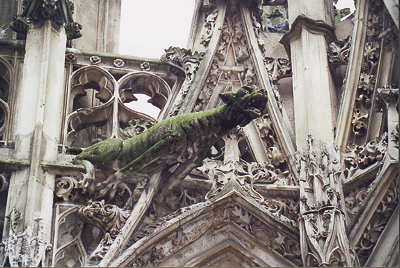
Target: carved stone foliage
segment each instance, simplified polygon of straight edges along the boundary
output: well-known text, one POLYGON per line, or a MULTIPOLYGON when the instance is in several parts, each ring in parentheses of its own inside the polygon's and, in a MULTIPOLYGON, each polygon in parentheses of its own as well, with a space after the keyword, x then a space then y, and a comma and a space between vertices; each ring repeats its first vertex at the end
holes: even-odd
POLYGON ((273 249, 292 262, 297 266, 303 266, 303 264, 301 258, 300 246, 298 242, 288 237, 283 235, 278 231, 276 236, 271 245, 272 249, 273 249))
POLYGON ((288 218, 293 226, 298 226, 299 208, 299 203, 291 198, 287 198, 278 197, 274 198, 265 198, 263 204, 270 212, 278 217, 283 221, 287 221, 288 218))
POLYGON ((340 65, 347 65, 349 60, 351 44, 351 38, 350 34, 347 38, 339 40, 340 41, 332 42, 328 47, 328 60, 330 68, 333 69, 340 65))
POLYGON ((151 67, 150 63, 148 62, 143 62, 140 64, 140 68, 144 71, 149 71, 151 67))
POLYGON ((66 53, 65 57, 65 61, 68 62, 72 62, 76 60, 77 58, 75 54, 76 53, 68 52, 70 53, 66 53))
POLYGON ((211 12, 206 16, 205 21, 203 25, 203 30, 202 28, 203 33, 201 36, 201 40, 200 42, 205 48, 209 46, 208 45, 214 32, 215 26, 215 22, 218 16, 218 10, 214 10, 216 11, 211 12))
POLYGON ((305 240, 301 246, 303 261, 307 267, 322 266, 357 266, 357 258, 354 252, 349 247, 349 243, 345 234, 344 220, 341 214, 341 212, 335 209, 331 209, 327 210, 321 211, 314 213, 305 214, 301 216, 301 223, 302 221, 301 231, 304 228, 308 235, 303 238, 305 240))
POLYGON ((98 228, 105 234, 95 250, 91 254, 89 258, 90 261, 95 261, 103 259, 104 255, 106 254, 108 249, 115 239, 124 225, 128 217, 129 217, 130 211, 126 209, 120 209, 118 206, 110 204, 105 204, 104 200, 100 201, 94 201, 96 202, 89 201, 85 207, 81 207, 76 214, 85 222, 89 224, 98 228))
POLYGON ((200 63, 205 53, 196 51, 192 53, 190 49, 189 50, 175 47, 170 47, 167 49, 165 49, 165 54, 161 56, 161 61, 171 65, 183 71, 186 77, 184 82, 179 92, 173 107, 171 110, 170 115, 171 116, 177 115, 178 112, 183 103, 183 102, 187 95, 189 89, 194 79, 200 63))
MULTIPOLYGON (((223 228, 225 224, 233 223, 251 235, 258 239, 267 247, 284 256, 297 265, 301 265, 299 246, 297 241, 280 231, 277 232, 272 230, 270 225, 238 204, 232 204, 218 209, 210 215, 206 215, 199 218, 195 224, 191 223, 190 228, 186 229, 189 225, 188 222, 171 234, 165 237, 155 245, 149 247, 132 260, 129 264, 134 267, 155 266, 174 254, 179 250, 192 243, 204 235, 210 230, 217 230, 223 228)), ((153 228, 159 231, 172 223, 175 217, 179 215, 183 216, 187 213, 197 211, 207 205, 208 202, 191 206, 179 213, 162 218, 157 222, 153 224, 153 228)), ((143 239, 143 231, 139 239, 143 239)))
POLYGON ((114 66, 118 68, 121 68, 125 66, 125 61, 121 59, 115 59, 113 62, 114 66))
POLYGON ((301 203, 301 210, 303 213, 308 211, 324 209, 326 207, 334 207, 341 211, 340 200, 341 197, 339 179, 341 171, 340 158, 340 153, 338 147, 331 144, 314 140, 311 136, 308 139, 309 150, 298 154, 297 165, 301 189, 300 197, 301 203))
POLYGON ((294 263, 298 265, 302 264, 300 256, 301 256, 300 251, 299 243, 281 232, 267 231, 268 227, 269 226, 255 216, 239 206, 234 206, 231 208, 229 208, 224 211, 226 213, 224 221, 230 220, 233 221, 241 227, 262 241, 265 241, 266 245, 270 248, 277 251, 282 255, 287 258, 294 263), (228 218, 230 215, 230 219, 228 218))
POLYGON ((208 102, 213 94, 215 86, 218 84, 219 78, 222 72, 219 68, 218 61, 217 59, 214 59, 211 65, 210 71, 206 79, 205 84, 203 89, 200 93, 198 99, 194 108, 194 111, 197 112, 202 110, 207 106, 208 102))
POLYGON ((112 170, 97 169, 88 161, 83 160, 86 171, 85 172, 81 172, 79 176, 58 176, 56 179, 56 184, 55 195, 63 200, 63 201, 70 202, 77 204, 86 204, 92 200, 100 201, 104 199, 109 203, 114 204, 120 207, 126 207, 131 208, 133 204, 137 201, 145 186, 147 181, 146 179, 141 180, 135 184, 127 183, 122 181, 118 181, 111 183, 103 183, 110 174, 114 171, 112 170))
POLYGON ((297 158, 297 162, 300 184, 300 219, 301 249, 303 262, 305 266, 330 266, 334 265, 345 266, 351 266, 356 265, 356 258, 351 249, 347 237, 345 228, 343 210, 341 206, 342 193, 341 188, 341 159, 339 148, 328 142, 319 141, 315 140, 310 136, 308 140, 309 149, 299 153, 297 158))
POLYGON ((353 143, 360 144, 366 142, 366 138, 372 105, 374 101, 376 83, 376 79, 378 74, 378 67, 380 54, 382 49, 381 45, 391 44, 397 37, 393 32, 394 26, 393 22, 385 14, 385 8, 383 2, 379 0, 375 0, 369 2, 368 16, 366 32, 366 40, 364 45, 362 65, 357 88, 356 99, 354 108, 352 121, 353 135, 353 143))
POLYGON ((205 196, 206 200, 211 198, 223 190, 224 186, 231 180, 237 180, 238 184, 253 198, 261 205, 271 212, 272 215, 279 219, 292 225, 297 226, 298 209, 299 209, 297 201, 289 198, 263 198, 265 197, 253 188, 258 185, 273 185, 275 184, 286 185, 287 179, 284 175, 280 174, 278 175, 276 170, 268 163, 248 163, 242 160, 238 162, 224 164, 224 161, 216 160, 205 159, 202 166, 196 169, 211 181, 211 188, 205 196))
POLYGON ((129 211, 123 210, 114 205, 110 205, 104 204, 104 201, 97 201, 93 202, 89 202, 87 206, 74 205, 68 204, 56 204, 56 224, 55 251, 54 266, 59 267, 77 267, 96 266, 98 262, 102 258, 127 218, 129 211))
MULTIPOLYGON (((167 83, 159 77, 153 74, 142 72, 128 74, 124 76, 117 82, 110 73, 103 69, 97 66, 88 66, 78 70, 72 75, 67 110, 66 128, 64 131, 64 144, 68 147, 87 147, 95 143, 106 139, 110 137, 116 137, 127 138, 143 127, 147 128, 157 120, 150 116, 135 110, 134 106, 126 106, 127 103, 138 101, 134 94, 144 94, 150 97, 149 102, 161 110, 165 107, 168 101, 171 91, 167 83), (146 121, 152 123, 142 123, 146 121), (135 124, 135 120, 139 120, 135 124)), ((101 59, 94 55, 91 59, 93 64, 97 64, 101 59)))
POLYGON ((358 243, 356 247, 356 252, 362 266, 366 263, 380 236, 387 224, 394 211, 398 205, 399 185, 396 177, 391 184, 388 190, 379 205, 365 229, 361 238, 358 243))
POLYGON ((8 237, 3 241, 5 248, 5 256, 4 260, 8 259, 8 261, 11 267, 19 267, 38 266, 40 263, 48 265, 49 263, 49 250, 51 250, 51 246, 48 241, 45 240, 46 232, 48 232, 43 225, 41 218, 36 218, 33 225, 25 228, 19 225, 23 216, 21 212, 13 208, 9 215, 6 216, 8 220, 8 227, 5 229, 8 230, 8 237))
POLYGON ((155 229, 161 227, 167 220, 172 219, 177 216, 190 209, 190 207, 200 204, 205 201, 204 197, 208 191, 206 189, 198 188, 190 188, 181 186, 176 188, 173 192, 166 197, 163 205, 153 202, 150 207, 143 219, 138 229, 135 233, 131 238, 127 246, 129 246, 141 239, 149 236, 154 233, 155 229))
POLYGON ((366 197, 368 193, 368 188, 366 187, 361 187, 356 189, 355 189, 351 192, 345 197, 345 203, 347 211, 347 215, 348 215, 351 221, 353 220, 357 212, 358 212, 363 201, 366 197))
POLYGON ((191 49, 185 49, 172 46, 165 50, 165 54, 161 55, 161 61, 176 67, 184 72, 188 81, 192 82, 196 71, 201 60, 204 55, 204 53, 196 51, 192 53, 191 49))
POLYGON ((83 161, 86 171, 77 176, 60 176, 56 178, 56 186, 55 195, 60 198, 65 202, 73 203, 72 208, 60 214, 60 219, 57 226, 59 230, 58 233, 62 235, 60 230, 64 230, 66 235, 71 238, 66 240, 60 236, 57 247, 55 264, 65 266, 69 263, 79 264, 79 266, 85 266, 87 262, 97 263, 102 259, 124 225, 133 207, 139 199, 147 183, 147 179, 141 180, 134 184, 120 181, 108 183, 103 183, 112 171, 96 168, 88 161, 83 161), (72 217, 81 219, 80 224, 74 220, 68 220, 72 217))
POLYGON ((217 95, 223 91, 227 92, 234 91, 241 86, 246 85, 257 85, 257 79, 253 64, 250 57, 250 52, 247 40, 244 33, 244 29, 240 12, 239 13, 237 4, 230 4, 227 8, 227 13, 221 31, 220 37, 216 49, 215 57, 212 61, 210 70, 206 78, 203 89, 197 99, 193 110, 196 112, 216 107, 218 102, 217 95))
POLYGON ((125 222, 127 217, 127 211, 121 210, 117 206, 109 204, 105 204, 104 200, 99 201, 89 201, 85 207, 80 208, 78 212, 78 216, 84 221, 89 223, 97 227, 105 233, 109 233, 109 237, 106 237, 106 243, 108 244, 110 239, 116 237, 116 235, 125 222))
POLYGON ((371 141, 360 146, 348 146, 343 154, 344 160, 344 167, 343 174, 346 181, 354 177, 363 172, 368 168, 374 165, 379 165, 385 154, 387 150, 388 142, 388 137, 386 132, 383 135, 375 140, 371 141))
MULTIPOLYGON (((56 240, 55 266, 67 266, 71 264, 79 266, 96 265, 105 255, 124 225, 131 212, 128 206, 121 208, 113 204, 107 204, 103 198, 101 201, 90 201, 85 205, 57 204, 58 221, 56 227, 58 236, 56 240)), ((134 193, 132 196, 138 196, 134 193)))
POLYGON ((75 39, 81 37, 82 33, 81 32, 82 26, 78 23, 73 21, 74 6, 73 2, 66 0, 59 1, 51 0, 45 0, 41 1, 23 1, 23 10, 21 14, 14 17, 12 21, 9 26, 13 30, 21 34, 26 34, 28 30, 30 24, 32 21, 35 25, 39 25, 48 19, 49 19, 59 26, 64 24, 66 33, 68 39, 75 39))
POLYGON ((124 128, 126 129, 121 129, 121 134, 126 138, 130 138, 138 135, 142 133, 151 127, 155 125, 155 122, 148 120, 142 119, 144 118, 141 118, 137 119, 133 119, 129 121, 129 127, 124 128))
MULTIPOLYGON (((275 98, 278 104, 279 109, 281 110, 283 106, 281 97, 279 91, 278 85, 278 81, 283 78, 292 76, 291 62, 290 59, 280 58, 274 58, 269 56, 265 56, 266 48, 265 43, 263 39, 261 34, 262 30, 261 18, 255 10, 251 14, 255 36, 256 36, 259 48, 264 55, 264 66, 266 67, 272 86, 275 98)), ((272 26, 268 28, 273 28, 272 26)))
MULTIPOLYGON (((275 131, 274 131, 271 119, 268 113, 259 118, 255 121, 262 140, 264 144, 267 155, 270 161, 265 165, 265 170, 270 170, 277 175, 272 177, 276 178, 280 176, 279 183, 284 183, 284 185, 299 185, 295 178, 291 175, 286 157, 284 155, 278 142, 275 131)), ((278 178, 273 180, 278 181, 278 178)))
POLYGON ((99 56, 93 55, 95 56, 91 56, 89 59, 91 63, 95 65, 101 63, 102 60, 101 59, 99 56))

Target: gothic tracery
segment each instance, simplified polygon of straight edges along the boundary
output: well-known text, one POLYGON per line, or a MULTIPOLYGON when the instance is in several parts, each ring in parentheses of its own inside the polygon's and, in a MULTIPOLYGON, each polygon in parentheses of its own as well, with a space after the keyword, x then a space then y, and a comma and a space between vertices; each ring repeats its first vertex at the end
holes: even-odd
MULTIPOLYGON (((21 2, 22 13, 9 20, 9 29, 17 32, 12 39, 0 43, 0 223, 1 230, 0 264, 15 266, 279 266, 394 266, 398 260, 398 139, 398 21, 393 16, 389 1, 375 0, 357 1, 355 12, 339 22, 345 11, 334 11, 332 1, 320 1, 312 7, 320 12, 310 12, 310 1, 286 1, 198 0, 189 48, 168 47, 159 60, 125 57, 100 50, 105 43, 116 41, 106 37, 97 43, 85 36, 85 26, 94 32, 119 26, 92 25, 88 22, 77 23, 72 19, 89 7, 79 1, 59 0, 21 2), (190 135, 199 138, 180 156, 170 153, 149 161, 158 165, 167 161, 175 163, 164 170, 156 169, 148 174, 134 174, 130 180, 108 180, 121 169, 119 158, 99 165, 89 161, 71 162, 85 148, 103 141, 120 139, 125 142, 153 128, 159 122, 184 114, 210 111, 243 86, 262 88, 270 98, 262 115, 248 124, 234 127, 217 141, 202 157, 202 164, 190 166, 183 177, 176 181, 182 163, 197 156, 208 140, 197 132, 190 135), (157 118, 135 109, 139 94, 147 95, 148 103, 160 109, 157 118), (87 51, 79 46, 90 46, 92 41, 99 50, 87 51), (36 43, 43 43, 43 49, 33 53, 36 43)), ((193 119, 190 125, 204 130, 205 125, 193 119)), ((242 104, 248 109, 257 100, 242 104)), ((104 14, 119 7, 109 7, 104 14)), ((252 106, 253 113, 261 112, 252 106)))

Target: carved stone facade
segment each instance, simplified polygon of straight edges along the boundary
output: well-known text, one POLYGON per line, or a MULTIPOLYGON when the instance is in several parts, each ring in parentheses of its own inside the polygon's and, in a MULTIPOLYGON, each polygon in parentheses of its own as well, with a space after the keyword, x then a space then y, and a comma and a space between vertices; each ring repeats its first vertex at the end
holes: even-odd
POLYGON ((118 40, 120 1, 68 0, 0 1, 0 72, 0 266, 84 267, 111 266, 155 267, 210 266, 214 267, 369 266, 399 266, 398 156, 399 140, 398 107, 398 15, 395 0, 374 0, 356 1, 356 11, 343 19, 345 11, 334 11, 333 1, 305 0, 197 0, 188 48, 168 47, 159 60, 115 55, 118 40), (263 94, 268 94, 267 105, 259 95, 243 103, 241 112, 226 115, 226 119, 245 123, 232 126, 221 135, 220 121, 203 121, 195 116, 181 126, 183 135, 178 137, 174 131, 168 131, 170 144, 161 136, 159 144, 135 158, 129 144, 140 139, 143 149, 154 130, 166 122, 176 122, 195 112, 212 113, 212 109, 254 93, 247 86, 262 89, 263 94), (138 109, 135 104, 140 94, 148 95, 150 104, 161 110, 156 118, 138 109), (189 142, 180 155, 171 153, 172 146, 189 142), (255 116, 249 124, 244 118, 244 111, 255 116), (92 152, 91 157, 79 159, 80 152, 92 152), (122 173, 128 167, 138 172, 122 173), (190 159, 205 159, 198 163, 190 159))

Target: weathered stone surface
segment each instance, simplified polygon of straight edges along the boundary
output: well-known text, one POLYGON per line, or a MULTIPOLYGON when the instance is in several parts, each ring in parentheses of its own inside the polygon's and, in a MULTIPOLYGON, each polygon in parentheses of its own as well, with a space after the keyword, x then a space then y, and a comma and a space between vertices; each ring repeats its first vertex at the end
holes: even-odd
POLYGON ((66 266, 70 267, 165 266, 394 266, 398 265, 398 30, 394 0, 374 0, 356 1, 356 12, 335 25, 332 0, 197 1, 187 48, 168 47, 160 60, 114 54, 118 45, 120 1, 74 1, 62 0, 0 1, 0 233, 0 266, 66 266), (220 93, 225 102, 234 103, 238 93, 232 93, 243 87, 264 88, 270 99, 254 107, 263 112, 260 118, 257 110, 247 107, 258 116, 241 117, 241 113, 228 114, 221 106, 220 93), (135 106, 142 93, 160 112, 153 116, 135 106), (220 112, 220 122, 235 122, 231 124, 200 123, 199 119, 209 119, 220 112), (289 21, 289 29, 277 30, 274 24, 289 21), (103 145, 108 147, 107 158, 95 151, 103 145), (166 136, 154 135, 161 127, 170 130, 166 136), (143 142, 152 139, 162 147, 143 142), (12 23, 19 32, 14 32, 7 26, 12 23))

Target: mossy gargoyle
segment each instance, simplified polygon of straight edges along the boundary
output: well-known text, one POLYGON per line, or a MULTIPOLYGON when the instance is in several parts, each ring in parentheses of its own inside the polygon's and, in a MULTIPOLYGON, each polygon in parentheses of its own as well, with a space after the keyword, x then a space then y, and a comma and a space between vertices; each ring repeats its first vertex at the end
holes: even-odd
POLYGON ((76 164, 86 159, 95 165, 106 165, 114 160, 118 160, 118 164, 121 168, 100 184, 105 185, 117 180, 134 183, 138 182, 138 178, 150 175, 157 171, 170 169, 173 165, 178 165, 171 175, 169 181, 157 199, 161 200, 171 192, 190 172, 194 168, 200 165, 211 147, 224 135, 238 125, 242 127, 246 125, 256 118, 265 113, 268 99, 266 90, 244 86, 235 93, 227 92, 219 95, 225 104, 215 109, 196 113, 185 114, 167 119, 153 126, 141 134, 125 140, 119 139, 110 139, 91 145, 74 158, 72 162, 76 164))

